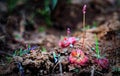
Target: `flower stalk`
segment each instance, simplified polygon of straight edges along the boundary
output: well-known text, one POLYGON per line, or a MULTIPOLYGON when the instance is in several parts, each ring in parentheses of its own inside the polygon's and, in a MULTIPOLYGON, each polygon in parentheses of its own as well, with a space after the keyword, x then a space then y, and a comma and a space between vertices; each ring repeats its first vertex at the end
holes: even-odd
MULTIPOLYGON (((86 20, 85 16, 86 12, 86 7, 88 6, 84 5, 82 10, 83 14, 83 27, 85 30, 85 20, 86 20)), ((83 35, 83 42, 82 47, 84 50, 84 39, 86 35, 86 30, 85 33, 83 35)))

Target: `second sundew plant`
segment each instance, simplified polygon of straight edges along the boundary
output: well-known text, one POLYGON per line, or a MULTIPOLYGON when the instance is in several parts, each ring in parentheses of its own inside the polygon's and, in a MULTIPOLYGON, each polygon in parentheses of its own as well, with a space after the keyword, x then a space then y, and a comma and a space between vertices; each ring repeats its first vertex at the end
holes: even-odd
POLYGON ((95 48, 96 55, 96 59, 94 61, 97 65, 103 69, 108 69, 109 65, 109 62, 107 58, 101 56, 100 53, 99 47, 98 44, 98 39, 96 35, 95 36, 95 41, 96 39, 95 43, 97 44, 95 46, 96 50, 95 48))

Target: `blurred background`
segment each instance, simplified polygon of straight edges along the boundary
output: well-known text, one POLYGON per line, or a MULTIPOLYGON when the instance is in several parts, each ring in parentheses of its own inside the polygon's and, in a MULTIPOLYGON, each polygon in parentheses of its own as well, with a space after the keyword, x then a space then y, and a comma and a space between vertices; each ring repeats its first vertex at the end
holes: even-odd
MULTIPOLYGON (((87 5, 86 20, 86 28, 89 28, 99 26, 99 25, 104 23, 106 20, 111 18, 111 15, 118 13, 119 13, 120 10, 120 0, 0 0, 0 49, 3 50, 12 49, 12 50, 16 48, 14 44, 14 46, 8 43, 12 43, 15 44, 20 41, 24 41, 24 39, 29 40, 31 35, 37 33, 47 33, 47 34, 51 33, 56 35, 60 35, 65 29, 69 27, 70 28, 73 30, 81 30, 82 28, 82 8, 85 3, 87 5), (17 38, 17 42, 16 40, 17 38)), ((117 15, 119 18, 119 14, 117 15)), ((22 45, 22 42, 21 44, 18 45, 22 45)), ((33 36, 36 37, 38 36, 33 36)))

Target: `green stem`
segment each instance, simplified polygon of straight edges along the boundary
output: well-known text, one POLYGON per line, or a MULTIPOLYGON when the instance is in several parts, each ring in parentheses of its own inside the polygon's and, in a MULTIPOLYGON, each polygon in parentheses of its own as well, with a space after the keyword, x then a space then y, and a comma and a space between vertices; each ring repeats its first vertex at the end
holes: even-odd
POLYGON ((96 49, 97 57, 100 58, 100 51, 98 45, 98 39, 96 35, 95 34, 96 45, 96 49))

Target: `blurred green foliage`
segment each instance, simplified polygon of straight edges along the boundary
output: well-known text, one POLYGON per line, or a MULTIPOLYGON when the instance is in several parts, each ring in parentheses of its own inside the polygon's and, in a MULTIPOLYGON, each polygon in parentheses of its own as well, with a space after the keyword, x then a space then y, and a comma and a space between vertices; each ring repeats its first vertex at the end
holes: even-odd
POLYGON ((113 67, 112 70, 114 72, 120 72, 120 67, 113 67))
POLYGON ((90 25, 86 25, 83 29, 83 30, 87 30, 90 29, 90 25))
POLYGON ((44 32, 46 29, 46 27, 39 27, 38 30, 40 32, 44 32))
POLYGON ((6 58, 8 64, 9 63, 11 62, 13 58, 8 56, 4 57, 6 58))
POLYGON ((7 0, 8 8, 9 11, 12 11, 16 6, 19 1, 20 0, 7 0))
POLYGON ((98 26, 98 22, 94 21, 93 21, 92 25, 93 27, 97 27, 98 26))
POLYGON ((38 9, 36 10, 39 14, 43 16, 47 25, 50 26, 52 25, 51 16, 51 11, 54 10, 57 4, 58 0, 44 0, 44 8, 42 9, 38 9), (51 4, 51 8, 50 6, 51 4))
POLYGON ((24 3, 28 0, 7 0, 8 10, 10 12, 12 12, 16 6, 22 3, 24 3))
POLYGON ((42 50, 40 51, 45 52, 47 51, 45 47, 42 47, 42 50))
MULTIPOLYGON (((48 26, 51 26, 52 25, 51 16, 51 11, 54 10, 57 4, 58 0, 44 0, 43 3, 44 5, 42 9, 36 8, 35 7, 36 11, 32 12, 35 14, 35 12, 36 12, 45 18, 44 19, 44 20, 48 26)), ((26 7, 28 7, 27 1, 28 2, 30 1, 28 0, 7 0, 8 10, 10 12, 11 12, 18 6, 16 5, 25 4, 26 7)), ((32 23, 34 23, 32 19, 33 19, 34 15, 31 20, 32 23)), ((31 7, 30 5, 29 8, 31 7)), ((38 2, 39 2, 39 1, 38 0, 38 2)), ((33 5, 33 7, 34 7, 34 6, 33 5)))
POLYGON ((55 8, 57 4, 58 0, 52 0, 52 9, 56 9, 55 8))
POLYGON ((116 4, 119 8, 120 6, 120 0, 117 0, 116 4))

